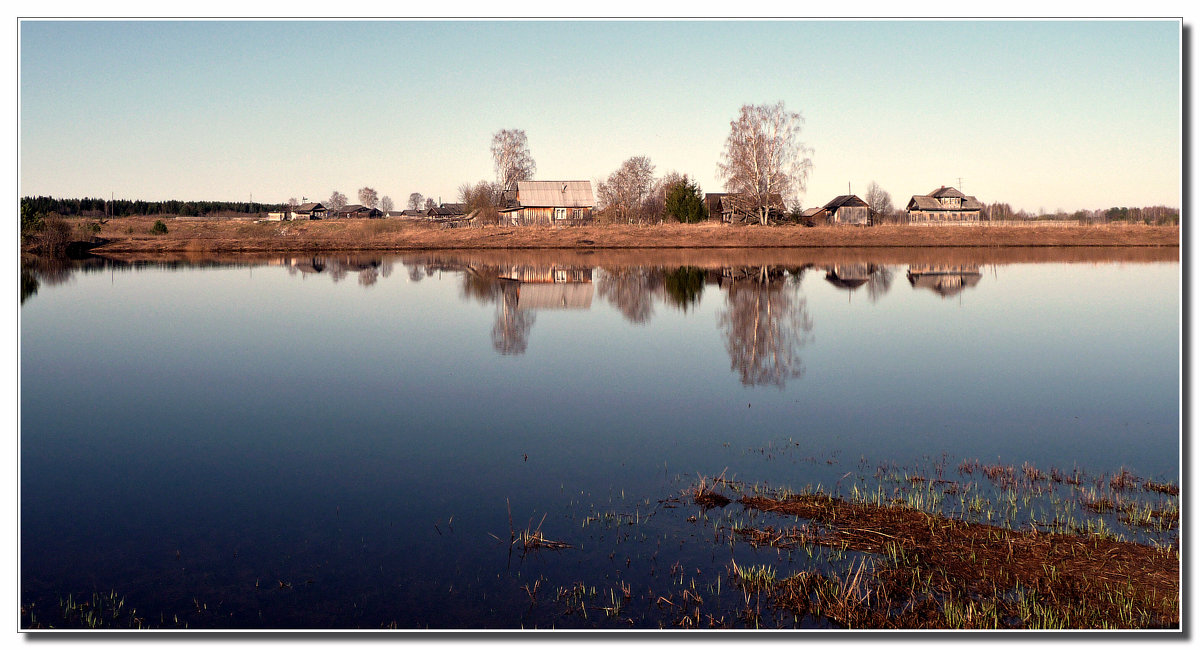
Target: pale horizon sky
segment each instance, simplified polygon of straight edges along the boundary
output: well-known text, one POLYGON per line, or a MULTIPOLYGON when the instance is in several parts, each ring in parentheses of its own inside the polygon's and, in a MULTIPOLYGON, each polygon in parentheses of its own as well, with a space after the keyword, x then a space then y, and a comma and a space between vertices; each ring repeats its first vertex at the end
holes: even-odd
POLYGON ((782 102, 805 117, 801 140, 812 149, 812 174, 800 202, 806 207, 823 204, 848 189, 861 196, 873 180, 902 208, 910 196, 951 184, 987 203, 1001 201, 1030 212, 1180 204, 1182 187, 1181 37, 1179 21, 873 21, 22 21, 19 27, 20 195, 280 202, 293 198, 323 201, 336 189, 355 201, 359 186, 370 186, 402 207, 411 191, 453 202, 461 183, 495 179, 489 148, 492 133, 503 128, 525 129, 539 180, 601 180, 631 156, 646 155, 661 175, 672 170, 695 177, 705 192, 724 191, 715 168, 740 105, 782 102))

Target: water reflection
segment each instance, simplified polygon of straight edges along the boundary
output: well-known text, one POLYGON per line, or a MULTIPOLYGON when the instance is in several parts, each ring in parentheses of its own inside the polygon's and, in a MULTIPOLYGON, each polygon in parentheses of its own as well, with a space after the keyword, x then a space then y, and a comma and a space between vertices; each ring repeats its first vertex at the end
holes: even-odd
POLYGON ((662 294, 664 289, 664 273, 662 268, 640 267, 604 267, 602 275, 597 283, 597 293, 619 311, 629 322, 641 325, 649 322, 654 312, 653 300, 662 294))
POLYGON ((982 277, 978 265, 939 265, 924 264, 910 266, 907 272, 907 277, 911 285, 915 288, 922 288, 931 290, 945 297, 953 296, 968 288, 976 286, 982 277))
POLYGON ((342 255, 336 256, 321 255, 313 256, 284 257, 273 262, 285 266, 291 275, 305 275, 326 274, 336 283, 342 281, 352 273, 358 273, 358 285, 366 287, 374 285, 380 277, 387 277, 392 273, 393 262, 380 257, 368 257, 353 255, 342 255))
POLYGON ((799 283, 788 281, 788 274, 780 267, 726 268, 722 274, 722 287, 726 292, 726 303, 718 318, 718 327, 722 332, 733 371, 737 372, 742 384, 750 386, 773 385, 782 388, 788 380, 802 377, 805 369, 799 352, 812 338, 813 321, 808 313, 806 299, 799 294, 799 283))

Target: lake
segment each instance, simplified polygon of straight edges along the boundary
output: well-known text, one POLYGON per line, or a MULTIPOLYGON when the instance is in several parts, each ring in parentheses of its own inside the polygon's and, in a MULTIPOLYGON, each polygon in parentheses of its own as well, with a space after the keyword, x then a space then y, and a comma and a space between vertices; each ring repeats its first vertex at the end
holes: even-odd
MULTIPOLYGON (((749 516, 729 508, 703 512, 682 496, 703 477, 794 488, 819 485, 835 493, 912 470, 982 482, 955 470, 970 461, 1109 475, 1123 469, 1143 478, 1178 483, 1181 477, 1181 304, 1179 250, 1171 249, 1050 249, 498 251, 100 259, 37 265, 22 270, 20 489, 21 603, 48 618, 63 598, 115 593, 151 627, 298 629, 591 627, 656 628, 681 622, 680 591, 706 594, 697 618, 742 597, 721 584, 732 560, 804 567, 808 558, 730 544, 727 533, 749 516), (526 531, 570 547, 527 549, 513 539, 526 531)), ((766 620, 779 625, 821 626, 820 621, 766 620)))

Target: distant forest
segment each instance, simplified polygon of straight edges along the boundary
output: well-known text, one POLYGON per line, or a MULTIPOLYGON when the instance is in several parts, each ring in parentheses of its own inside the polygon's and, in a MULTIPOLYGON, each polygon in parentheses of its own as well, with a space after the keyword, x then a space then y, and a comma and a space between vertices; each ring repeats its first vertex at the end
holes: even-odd
POLYGON ((286 204, 269 204, 254 202, 194 201, 176 201, 108 200, 97 198, 68 199, 41 196, 21 198, 21 214, 56 215, 67 217, 86 217, 101 218, 107 216, 117 217, 170 215, 183 217, 213 215, 222 213, 255 214, 271 211, 282 211, 286 204))

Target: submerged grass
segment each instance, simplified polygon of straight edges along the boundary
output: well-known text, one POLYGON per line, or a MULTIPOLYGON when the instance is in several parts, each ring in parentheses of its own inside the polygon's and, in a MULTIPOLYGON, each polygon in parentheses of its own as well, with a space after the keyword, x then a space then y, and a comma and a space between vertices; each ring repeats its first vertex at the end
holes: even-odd
MULTIPOLYGON (((801 571, 779 579, 769 567, 733 565, 734 583, 750 597, 767 598, 772 607, 797 617, 816 617, 847 628, 944 628, 989 629, 1178 628, 1180 555, 1176 544, 1157 546, 1118 540, 1103 519, 1087 522, 1075 533, 1041 531, 1034 525, 1019 529, 942 515, 941 504, 932 503, 931 482, 900 478, 923 489, 906 495, 854 488, 850 500, 832 496, 818 489, 798 493, 751 490, 735 501, 747 510, 807 521, 805 527, 777 528, 769 526, 733 528, 733 537, 756 547, 791 548, 814 545, 857 552, 862 559, 840 572, 801 571)), ((964 473, 979 471, 1002 487, 997 509, 1025 508, 1029 483, 1047 483, 1053 477, 1031 467, 959 466, 964 473)), ((1178 519, 1177 506, 1158 508, 1115 500, 1110 507, 1132 525, 1163 525, 1163 520, 1178 519)), ((1116 491, 1137 489, 1145 484, 1123 470, 1104 483, 1116 491)), ((991 506, 986 498, 974 493, 963 512, 981 513, 991 506)), ((1099 497, 1083 497, 1082 504, 1105 504, 1099 497)))

